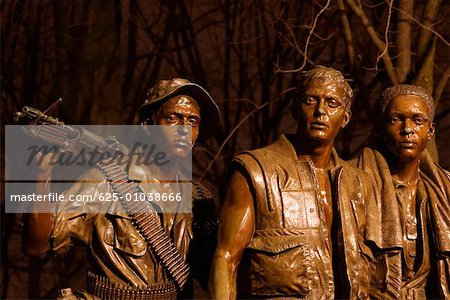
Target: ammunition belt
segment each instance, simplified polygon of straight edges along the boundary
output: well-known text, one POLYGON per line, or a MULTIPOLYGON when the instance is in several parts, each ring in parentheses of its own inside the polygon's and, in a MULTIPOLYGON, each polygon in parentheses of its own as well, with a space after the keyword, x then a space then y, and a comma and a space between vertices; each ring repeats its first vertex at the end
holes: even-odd
POLYGON ((114 192, 118 193, 121 203, 129 213, 135 227, 156 255, 163 267, 181 291, 189 276, 189 267, 178 250, 165 232, 165 231, 156 212, 149 213, 154 210, 146 201, 133 202, 125 201, 125 195, 128 193, 141 193, 138 183, 128 181, 128 174, 121 167, 116 164, 114 160, 105 160, 96 164, 109 181, 110 185, 114 192))
POLYGON ((177 299, 177 290, 174 284, 156 284, 142 288, 134 287, 130 285, 123 285, 111 282, 108 278, 88 272, 86 289, 88 293, 96 296, 104 300, 166 300, 177 299))

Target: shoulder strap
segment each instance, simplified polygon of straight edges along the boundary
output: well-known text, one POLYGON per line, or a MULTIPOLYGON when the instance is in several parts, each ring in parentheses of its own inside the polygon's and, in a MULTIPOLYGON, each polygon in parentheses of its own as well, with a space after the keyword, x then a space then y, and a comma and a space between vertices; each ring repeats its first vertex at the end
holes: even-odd
POLYGON ((130 216, 132 220, 133 225, 146 241, 148 245, 156 255, 164 269, 175 282, 180 291, 187 281, 189 274, 189 267, 182 257, 181 253, 177 249, 169 237, 167 236, 158 216, 150 204, 145 201, 134 202, 126 201, 125 195, 129 193, 141 193, 143 192, 137 183, 128 181, 128 175, 125 170, 116 164, 114 160, 105 160, 97 163, 97 166, 109 182, 114 192, 118 194, 122 204, 130 216), (147 211, 153 211, 151 214, 147 211))

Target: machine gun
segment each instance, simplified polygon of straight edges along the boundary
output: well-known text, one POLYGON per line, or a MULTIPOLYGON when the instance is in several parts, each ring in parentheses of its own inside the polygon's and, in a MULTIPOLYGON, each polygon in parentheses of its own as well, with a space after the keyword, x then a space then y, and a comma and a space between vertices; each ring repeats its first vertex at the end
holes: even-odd
POLYGON ((52 111, 63 101, 61 97, 43 112, 37 109, 25 105, 20 112, 16 112, 14 117, 15 123, 28 124, 32 125, 23 128, 26 133, 31 136, 42 140, 57 146, 60 151, 65 152, 71 152, 76 154, 83 149, 87 149, 91 150, 95 149, 102 153, 108 151, 112 155, 119 151, 123 155, 128 155, 128 151, 127 147, 119 142, 116 137, 112 136, 102 137, 80 126, 70 126, 66 125, 57 118, 49 116, 48 113, 52 111), (36 126, 38 125, 55 125, 53 126, 36 126))

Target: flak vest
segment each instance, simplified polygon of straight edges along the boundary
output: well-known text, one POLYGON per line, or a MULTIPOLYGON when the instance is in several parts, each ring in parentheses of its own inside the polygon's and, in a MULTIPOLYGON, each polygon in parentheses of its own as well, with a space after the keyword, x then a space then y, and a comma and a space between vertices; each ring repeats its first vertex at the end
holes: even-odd
MULTIPOLYGON (((274 298, 287 296, 310 299, 334 299, 336 286, 333 275, 332 247, 322 205, 319 201, 320 197, 314 166, 311 161, 299 161, 293 147, 284 135, 277 142, 264 148, 243 152, 234 159, 233 164, 248 174, 254 197, 255 217, 255 233, 245 253, 243 266, 248 266, 250 277, 250 290, 251 296, 274 298)), ((364 233, 366 221, 364 201, 364 174, 338 158, 333 150, 333 157, 337 166, 331 173, 331 180, 333 191, 333 201, 337 201, 337 205, 340 228, 339 232, 343 245, 345 259, 346 273, 339 276, 347 276, 350 287, 349 298, 354 299, 368 299, 369 275, 369 262, 373 257, 371 251, 364 243, 364 233)))

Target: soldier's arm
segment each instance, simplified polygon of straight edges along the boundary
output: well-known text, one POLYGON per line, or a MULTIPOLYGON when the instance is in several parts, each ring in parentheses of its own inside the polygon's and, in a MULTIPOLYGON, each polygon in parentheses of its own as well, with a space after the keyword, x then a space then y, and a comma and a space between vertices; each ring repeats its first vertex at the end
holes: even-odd
MULTIPOLYGON (((32 201, 28 204, 30 207, 31 213, 24 213, 23 217, 22 248, 23 252, 28 255, 40 255, 46 253, 49 249, 49 240, 53 225, 53 215, 50 211, 50 205, 47 201, 39 202, 32 201), (37 213, 36 211, 35 205, 41 205, 39 211, 47 211, 50 213, 37 213), (45 209, 44 205, 48 206, 45 209)), ((48 164, 52 154, 47 154, 42 160, 40 167, 36 170, 36 187, 35 194, 45 195, 50 193, 50 187, 52 167, 48 164)), ((37 161, 41 158, 37 157, 37 161)))
POLYGON ((215 299, 236 299, 236 281, 237 271, 243 252, 251 240, 255 229, 255 215, 254 210, 253 197, 246 179, 244 175, 239 171, 235 171, 232 176, 229 190, 220 215, 220 222, 218 242, 218 246, 214 257, 210 279, 210 290, 211 296, 215 299))
MULTIPOLYGON (((29 203, 31 207, 27 211, 31 213, 24 213, 23 218, 22 241, 22 249, 25 254, 30 255, 40 255, 49 251, 55 254, 66 252, 72 245, 74 240, 81 245, 88 245, 92 236, 90 233, 92 224, 91 220, 96 214, 86 212, 102 211, 101 206, 109 203, 100 201, 98 195, 105 193, 110 193, 108 183, 97 169, 91 169, 81 175, 77 182, 64 192, 64 198, 69 200, 71 195, 81 195, 92 196, 92 201, 80 203, 75 203, 71 201, 65 201, 54 203, 50 203, 47 201, 29 203), (57 212, 53 212, 56 208, 57 212)), ((37 170, 35 178, 36 184, 34 193, 40 195, 47 195, 52 191, 50 186, 52 175, 52 168, 49 163, 51 154, 44 157, 40 166, 37 170)))

